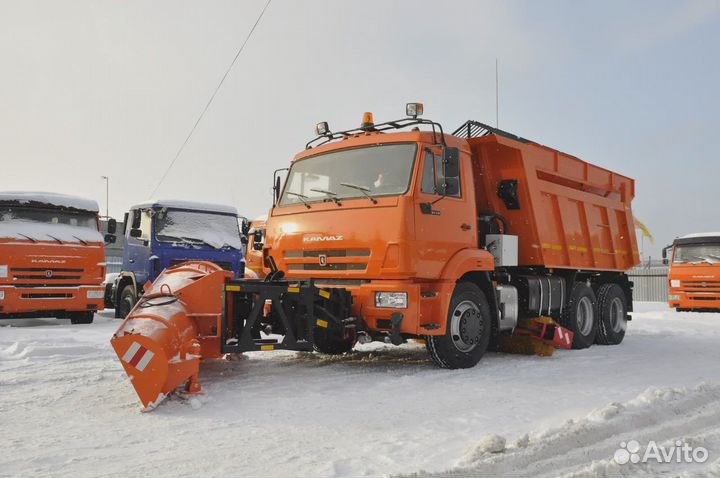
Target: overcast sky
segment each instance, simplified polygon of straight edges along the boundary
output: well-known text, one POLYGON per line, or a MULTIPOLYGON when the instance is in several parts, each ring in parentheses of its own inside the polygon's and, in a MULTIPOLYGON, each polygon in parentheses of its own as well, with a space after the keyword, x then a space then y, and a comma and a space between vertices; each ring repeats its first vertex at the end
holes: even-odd
MULTIPOLYGON (((326 120, 335 130, 358 126, 364 111, 374 111, 376 121, 401 118, 406 101, 424 101, 426 115, 452 130, 467 119, 495 122, 494 58, 500 61, 500 127, 637 179, 634 212, 653 232, 659 244, 645 251, 653 254, 679 234, 720 229, 718 205, 720 168, 720 1, 681 2, 677 1, 525 1, 273 1, 194 136, 155 196, 233 204, 249 218, 268 211, 273 169, 284 167, 312 136, 315 122, 326 120)), ((225 1, 0 1, 0 190, 47 190, 93 197, 105 208, 105 187, 100 175, 110 175, 110 213, 119 219, 132 203, 148 199, 267 0, 225 1)))

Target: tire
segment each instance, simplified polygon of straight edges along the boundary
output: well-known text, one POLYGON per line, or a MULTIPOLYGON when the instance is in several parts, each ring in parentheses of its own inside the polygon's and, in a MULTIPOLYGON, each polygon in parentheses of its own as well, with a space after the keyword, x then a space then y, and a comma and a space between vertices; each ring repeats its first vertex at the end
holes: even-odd
POLYGON ((595 294, 590 286, 583 282, 575 282, 571 291, 568 302, 564 304, 562 313, 560 319, 560 325, 570 330, 574 333, 572 349, 584 349, 589 347, 594 343, 598 327, 599 320, 596 320, 596 298, 595 294))
POLYGON ((128 284, 122 289, 119 300, 117 306, 117 311, 116 315, 118 318, 125 319, 132 309, 137 301, 137 296, 133 284, 128 284))
POLYGON ((596 316, 599 320, 598 328, 595 343, 605 345, 615 345, 620 344, 623 340, 625 335, 627 323, 627 303, 624 291, 618 284, 611 283, 601 285, 597 290, 596 316))
POLYGON ((447 329, 445 334, 441 336, 426 336, 426 347, 433 362, 440 367, 448 369, 470 368, 476 365, 481 359, 488 347, 492 329, 490 309, 486 297, 477 285, 469 282, 461 282, 456 286, 451 299, 447 319, 447 329))
POLYGON ((69 314, 69 319, 70 317, 71 324, 91 324, 94 319, 94 312, 89 311, 87 312, 74 312, 69 314))
POLYGON ((341 355, 349 352, 353 349, 355 342, 352 338, 345 338, 337 333, 333 334, 330 330, 318 327, 315 327, 313 333, 313 347, 316 352, 328 355, 341 355))

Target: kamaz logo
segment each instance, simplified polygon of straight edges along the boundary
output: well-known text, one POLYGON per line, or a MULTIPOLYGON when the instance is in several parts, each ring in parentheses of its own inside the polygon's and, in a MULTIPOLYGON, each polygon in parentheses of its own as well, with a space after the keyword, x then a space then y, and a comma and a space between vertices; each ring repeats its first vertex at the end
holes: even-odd
POLYGON ((53 259, 39 259, 41 260, 36 259, 32 259, 31 262, 32 263, 54 264, 63 264, 67 262, 65 260, 53 259))
POLYGON ((345 238, 342 235, 330 236, 307 236, 302 239, 304 243, 324 242, 333 241, 341 241, 345 238))

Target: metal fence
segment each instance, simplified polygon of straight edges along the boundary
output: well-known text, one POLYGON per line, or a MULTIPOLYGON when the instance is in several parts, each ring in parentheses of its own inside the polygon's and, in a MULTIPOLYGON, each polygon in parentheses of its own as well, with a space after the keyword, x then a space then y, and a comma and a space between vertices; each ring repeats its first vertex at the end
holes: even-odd
POLYGON ((636 301, 644 301, 667 302, 668 298, 668 286, 667 282, 668 272, 668 266, 638 266, 627 272, 630 279, 634 284, 633 293, 633 299, 636 301))

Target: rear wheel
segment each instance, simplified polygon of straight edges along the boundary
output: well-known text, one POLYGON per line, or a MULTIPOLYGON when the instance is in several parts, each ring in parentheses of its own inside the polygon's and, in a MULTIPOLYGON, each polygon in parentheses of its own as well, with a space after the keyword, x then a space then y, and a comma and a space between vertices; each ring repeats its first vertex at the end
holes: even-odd
POLYGON ((127 317, 137 301, 137 297, 134 286, 131 284, 127 284, 122 290, 120 295, 120 299, 117 306, 118 310, 118 317, 123 319, 127 317))
POLYGON ((447 320, 447 329, 444 336, 426 336, 426 347, 432 359, 438 366, 449 369, 468 368, 475 366, 480 360, 487 349, 491 333, 491 326, 490 309, 484 293, 474 284, 469 282, 461 282, 456 287, 450 302, 447 320))
POLYGON ((624 338, 627 324, 627 311, 626 298, 624 292, 620 286, 616 284, 610 283, 599 287, 597 291, 596 315, 599 323, 595 343, 606 345, 616 345, 622 342, 624 338))
POLYGON ((69 317, 72 324, 89 324, 93 322, 94 318, 94 312, 89 311, 87 312, 76 312, 70 313, 69 317))
POLYGON ((577 282, 573 285, 568 302, 564 305, 560 320, 560 324, 574 333, 572 348, 577 349, 582 349, 590 347, 594 343, 598 326, 598 322, 595 311, 596 297, 591 287, 583 282, 577 282))

